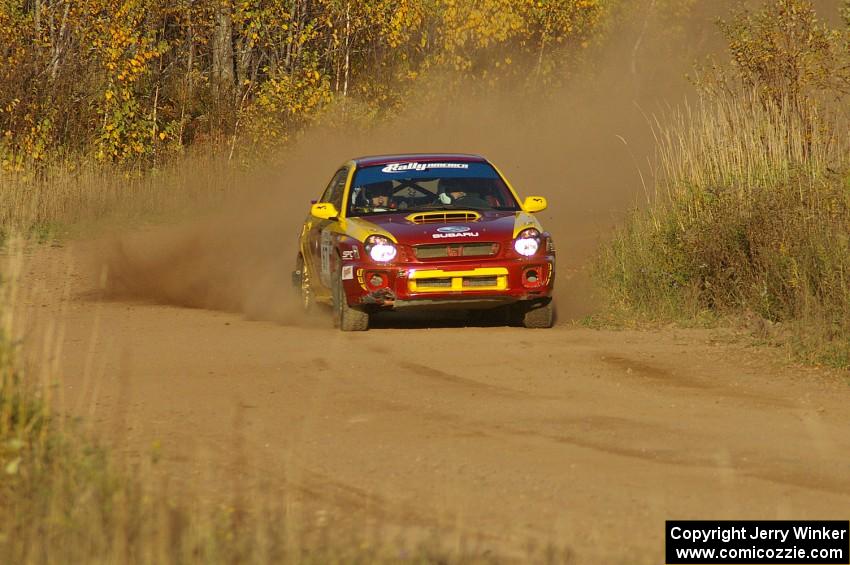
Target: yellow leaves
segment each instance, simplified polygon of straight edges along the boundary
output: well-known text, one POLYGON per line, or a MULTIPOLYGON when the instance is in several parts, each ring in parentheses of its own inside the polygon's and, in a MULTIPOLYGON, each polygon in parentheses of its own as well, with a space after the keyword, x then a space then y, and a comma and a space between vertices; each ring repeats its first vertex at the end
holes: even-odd
POLYGON ((259 85, 257 94, 252 105, 246 110, 246 127, 251 137, 259 144, 268 145, 289 139, 293 133, 314 119, 320 109, 332 100, 329 79, 321 73, 317 66, 313 65, 295 75, 284 73, 259 85))
POLYGON ((437 42, 440 47, 431 56, 434 63, 451 65, 456 71, 475 74, 492 81, 518 73, 519 69, 511 70, 513 60, 520 55, 539 62, 534 76, 546 75, 555 69, 564 58, 556 47, 567 43, 577 45, 588 39, 595 28, 601 10, 598 0, 470 0, 464 3, 447 0, 436 0, 440 17, 437 42))
MULTIPOLYGON (((344 91, 351 104, 361 104, 370 115, 401 109, 412 82, 421 81, 430 70, 451 69, 462 79, 472 76, 493 82, 530 74, 517 61, 544 59, 539 75, 553 74, 562 59, 560 45, 585 46, 600 12, 601 0, 289 0, 227 0, 232 12, 232 44, 236 53, 234 81, 239 116, 250 116, 252 135, 287 139, 344 91)), ((91 57, 83 66, 68 65, 66 69, 83 68, 92 76, 80 77, 80 93, 74 92, 88 114, 78 120, 104 159, 135 158, 139 142, 151 152, 161 141, 193 138, 159 130, 159 123, 182 119, 184 107, 187 119, 211 130, 231 128, 234 116, 208 120, 206 113, 220 101, 206 99, 222 95, 212 90, 212 55, 220 0, 201 0, 180 4, 142 0, 82 0, 70 3, 72 16, 68 33, 75 57, 91 57)), ((6 44, 0 58, 0 92, 16 67, 6 62, 7 58, 30 63, 31 43, 41 42, 40 53, 51 53, 52 41, 47 33, 24 46, 6 44)), ((0 6, 0 40, 20 29, 7 24, 0 6)), ((1 135, 10 121, 3 113, 1 135)), ((17 138, 23 128, 11 127, 17 138)), ((203 131, 212 137, 223 132, 203 131)))
POLYGON ((150 62, 169 48, 163 41, 157 44, 153 35, 146 34, 135 19, 135 15, 128 12, 125 16, 130 20, 110 22, 116 26, 108 33, 116 42, 102 53, 103 68, 108 77, 109 85, 103 94, 103 102, 99 109, 103 121, 100 133, 97 139, 97 157, 102 160, 119 161, 148 153, 157 137, 155 125, 142 109, 140 100, 144 93, 139 90, 140 80, 151 72, 150 62))

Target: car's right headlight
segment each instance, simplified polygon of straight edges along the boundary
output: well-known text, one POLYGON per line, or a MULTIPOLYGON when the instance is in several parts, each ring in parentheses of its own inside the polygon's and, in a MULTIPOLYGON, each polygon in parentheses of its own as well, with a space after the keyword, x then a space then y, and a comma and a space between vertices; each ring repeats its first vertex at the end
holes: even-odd
POLYGON ((534 228, 529 228, 520 232, 517 236, 514 242, 514 249, 520 254, 524 256, 531 256, 537 253, 540 246, 540 232, 534 228))
POLYGON ((372 235, 367 237, 364 243, 365 250, 374 261, 379 262, 387 262, 393 260, 397 255, 397 249, 394 243, 388 237, 377 235, 372 235))

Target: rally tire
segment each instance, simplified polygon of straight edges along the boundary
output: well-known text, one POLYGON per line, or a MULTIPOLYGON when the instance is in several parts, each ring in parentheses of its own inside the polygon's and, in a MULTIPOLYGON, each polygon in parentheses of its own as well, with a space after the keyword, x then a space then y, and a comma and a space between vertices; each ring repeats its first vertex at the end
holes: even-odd
POLYGON ((550 301, 544 304, 538 304, 527 310, 524 314, 522 320, 523 327, 530 328, 543 329, 553 327, 555 315, 554 303, 550 301))
POLYGON ((368 312, 349 306, 345 297, 341 278, 341 274, 337 272, 334 277, 333 284, 333 304, 334 326, 337 327, 342 331, 366 331, 369 327, 369 316, 368 312))
POLYGON ((315 302, 315 297, 308 268, 302 256, 299 254, 297 262, 297 270, 300 274, 299 297, 302 310, 306 313, 310 313, 314 310, 315 302))

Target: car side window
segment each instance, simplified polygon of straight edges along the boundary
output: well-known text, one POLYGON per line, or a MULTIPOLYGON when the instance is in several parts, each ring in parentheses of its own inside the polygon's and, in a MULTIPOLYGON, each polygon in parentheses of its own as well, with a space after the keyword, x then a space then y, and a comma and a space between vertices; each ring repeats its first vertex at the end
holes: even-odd
POLYGON ((328 202, 334 204, 338 211, 341 210, 343 193, 348 173, 348 169, 345 168, 338 170, 326 189, 321 199, 322 202, 328 202))

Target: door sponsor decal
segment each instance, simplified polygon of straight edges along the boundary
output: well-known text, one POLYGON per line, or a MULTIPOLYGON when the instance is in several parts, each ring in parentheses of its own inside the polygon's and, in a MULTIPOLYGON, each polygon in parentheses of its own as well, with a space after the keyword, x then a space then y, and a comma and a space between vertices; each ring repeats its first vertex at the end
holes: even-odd
POLYGON ((320 247, 321 271, 321 276, 323 283, 327 286, 329 286, 330 276, 330 256, 332 243, 331 238, 331 232, 327 229, 321 230, 320 247))

